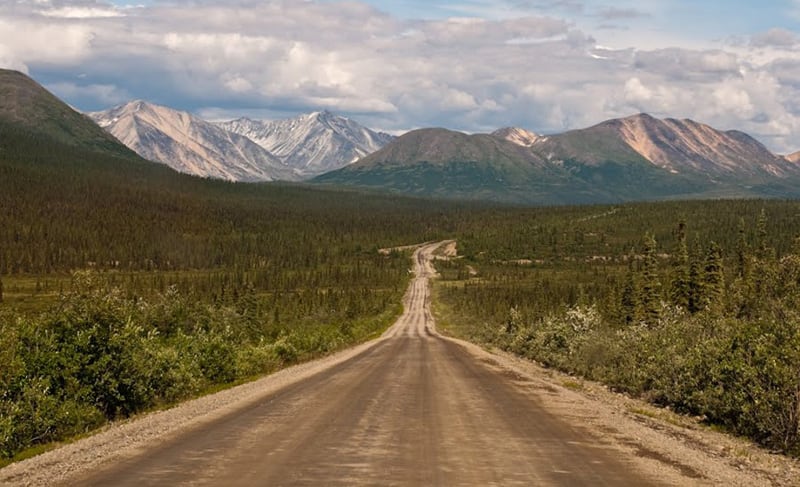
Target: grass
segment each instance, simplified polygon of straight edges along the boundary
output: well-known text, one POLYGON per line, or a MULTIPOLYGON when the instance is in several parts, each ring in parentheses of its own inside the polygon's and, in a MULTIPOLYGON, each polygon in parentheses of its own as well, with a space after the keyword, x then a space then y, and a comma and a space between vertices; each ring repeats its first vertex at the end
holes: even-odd
POLYGON ((584 385, 580 382, 576 380, 570 379, 566 379, 561 381, 561 385, 566 388, 571 390, 580 391, 584 390, 584 385))

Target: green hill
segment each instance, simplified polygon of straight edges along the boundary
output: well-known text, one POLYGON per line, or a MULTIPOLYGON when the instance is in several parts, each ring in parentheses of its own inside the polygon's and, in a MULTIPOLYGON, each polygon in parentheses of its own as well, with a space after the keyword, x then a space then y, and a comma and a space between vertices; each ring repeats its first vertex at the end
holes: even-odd
POLYGON ((84 115, 74 110, 29 77, 17 71, 0 69, 0 124, 26 130, 29 134, 47 138, 69 145, 132 158, 134 153, 84 115))

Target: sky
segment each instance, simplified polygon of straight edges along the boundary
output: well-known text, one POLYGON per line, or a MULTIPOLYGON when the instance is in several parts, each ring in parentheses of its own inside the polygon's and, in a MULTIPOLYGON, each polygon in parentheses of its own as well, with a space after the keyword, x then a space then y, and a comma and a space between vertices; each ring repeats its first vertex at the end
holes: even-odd
POLYGON ((645 112, 659 117, 690 118, 724 130, 737 129, 750 133, 779 154, 800 150, 800 0, 347 0, 0 0, 0 67, 23 70, 80 111, 101 110, 138 98, 217 120, 241 117, 277 119, 324 109, 347 116, 373 128, 397 134, 414 128, 438 126, 469 132, 486 132, 513 125, 544 134, 590 126, 605 120, 645 112))

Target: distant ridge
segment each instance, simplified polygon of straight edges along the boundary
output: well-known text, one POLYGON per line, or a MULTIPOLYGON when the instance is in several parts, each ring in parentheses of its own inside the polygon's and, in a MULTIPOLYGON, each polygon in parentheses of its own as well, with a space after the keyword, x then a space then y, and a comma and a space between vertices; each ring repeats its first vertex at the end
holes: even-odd
POLYGON ((526 204, 596 203, 654 199, 728 197, 800 197, 800 167, 785 158, 773 154, 762 144, 743 132, 718 130, 691 120, 658 119, 647 114, 638 115, 604 122, 588 128, 543 137, 520 128, 505 128, 488 135, 467 135, 441 129, 423 129, 401 136, 381 150, 350 166, 316 178, 319 183, 369 187, 427 196, 480 199, 526 204))
MULTIPOLYGON (((644 114, 609 120, 588 128, 543 136, 512 126, 487 134, 468 134, 440 128, 415 130, 397 138, 358 128, 357 124, 326 112, 317 112, 284 122, 289 129, 264 134, 262 142, 283 140, 275 155, 249 138, 183 112, 138 101, 92 115, 97 122, 116 134, 119 140, 58 99, 29 77, 16 71, 0 70, 0 147, 12 147, 15 140, 46 140, 115 157, 97 157, 84 151, 94 168, 110 169, 123 158, 140 163, 145 162, 121 142, 135 148, 148 159, 161 161, 175 169, 195 175, 239 181, 300 180, 325 168, 326 161, 338 160, 345 167, 314 177, 312 183, 371 189, 428 197, 490 201, 525 205, 595 203, 666 199, 756 197, 800 198, 800 153, 778 157, 748 134, 734 130, 722 131, 692 120, 660 119, 644 114), (342 154, 357 155, 368 150, 352 141, 338 146, 328 143, 348 133, 350 138, 383 147, 355 162, 344 162, 342 154), (291 163, 306 163, 304 167, 291 167, 291 163)), ((235 121, 244 127, 246 119, 235 121)), ((58 157, 48 162, 58 164, 58 157)))
POLYGON ((98 124, 144 158, 165 164, 179 172, 203 177, 248 182, 300 179, 299 175, 266 150, 246 137, 232 133, 188 113, 138 100, 108 110, 89 114, 98 124))
POLYGON ((607 121, 586 129, 576 130, 548 138, 537 150, 541 153, 564 159, 574 159, 590 165, 604 159, 635 159, 634 153, 654 165, 674 173, 697 174, 718 178, 731 178, 737 180, 762 177, 786 177, 798 175, 796 168, 771 152, 759 142, 741 131, 719 131, 707 125, 690 120, 658 119, 646 114, 640 114, 629 117, 607 121))

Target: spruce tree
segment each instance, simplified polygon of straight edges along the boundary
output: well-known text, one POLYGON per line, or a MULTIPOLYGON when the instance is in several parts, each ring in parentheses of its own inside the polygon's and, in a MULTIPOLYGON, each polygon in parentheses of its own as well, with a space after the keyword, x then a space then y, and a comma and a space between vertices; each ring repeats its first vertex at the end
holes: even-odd
POLYGON ((646 234, 644 240, 644 248, 641 296, 642 309, 647 323, 651 325, 657 323, 660 316, 660 303, 661 297, 660 293, 661 285, 657 271, 656 240, 651 234, 646 234))
POLYGON ((756 257, 754 267, 754 277, 753 282, 755 295, 761 300, 772 294, 773 285, 776 279, 775 273, 775 251, 769 247, 767 239, 767 219, 765 210, 763 208, 757 220, 757 244, 756 257))
POLYGON ((671 284, 670 295, 672 303, 685 309, 688 309, 689 299, 689 273, 690 275, 688 249, 686 241, 686 224, 684 220, 681 220, 678 225, 676 237, 677 239, 677 245, 673 262, 673 276, 671 284))
POLYGON ((622 313, 625 324, 630 325, 638 321, 640 313, 639 300, 639 294, 635 274, 634 264, 635 260, 635 255, 631 251, 628 261, 628 268, 625 281, 620 300, 622 313))
POLYGON ((712 241, 708 249, 705 260, 703 282, 704 293, 703 297, 705 308, 713 310, 720 310, 723 304, 724 290, 724 277, 721 248, 717 243, 712 241))
POLYGON ((739 221, 737 230, 738 238, 737 236, 736 258, 737 256, 736 265, 736 276, 740 278, 745 278, 748 272, 748 249, 745 223, 744 218, 740 218, 739 221))
POLYGON ((740 218, 737 231, 738 235, 736 247, 736 265, 735 280, 731 288, 730 302, 737 308, 736 313, 737 317, 744 317, 750 314, 753 308, 753 303, 757 301, 753 292, 754 288, 752 277, 752 264, 753 258, 750 252, 750 248, 747 242, 746 226, 743 218, 740 218))
POLYGON ((704 284, 702 276, 701 264, 698 256, 697 243, 695 243, 695 250, 690 261, 689 279, 688 290, 689 290, 687 308, 692 313, 696 313, 703 308, 704 294, 704 284))
POLYGON ((764 260, 768 257, 769 250, 767 242, 767 218, 765 210, 762 208, 757 221, 757 258, 764 260))

